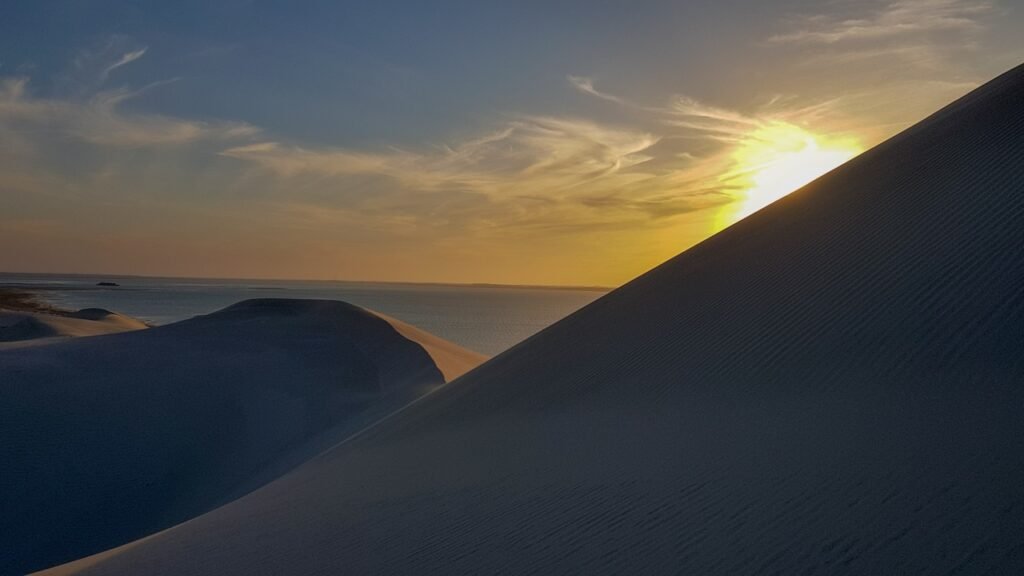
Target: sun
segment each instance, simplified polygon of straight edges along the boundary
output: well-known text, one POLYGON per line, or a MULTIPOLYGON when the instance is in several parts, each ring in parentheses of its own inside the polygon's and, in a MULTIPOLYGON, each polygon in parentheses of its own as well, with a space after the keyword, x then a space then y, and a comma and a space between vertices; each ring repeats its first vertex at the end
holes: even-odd
POLYGON ((784 122, 772 122, 753 131, 745 136, 733 153, 734 168, 721 179, 744 190, 741 199, 725 208, 719 218, 718 228, 723 228, 757 211, 778 199, 796 190, 861 153, 863 149, 855 139, 847 137, 827 137, 817 136, 798 126, 784 122))

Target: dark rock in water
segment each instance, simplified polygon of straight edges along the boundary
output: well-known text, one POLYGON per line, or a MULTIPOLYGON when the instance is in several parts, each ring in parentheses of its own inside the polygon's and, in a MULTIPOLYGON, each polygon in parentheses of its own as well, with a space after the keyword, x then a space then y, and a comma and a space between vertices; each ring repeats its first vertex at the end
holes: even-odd
POLYGON ((107 287, 117 287, 121 286, 118 283, 105 281, 101 281, 96 284, 96 286, 107 287))

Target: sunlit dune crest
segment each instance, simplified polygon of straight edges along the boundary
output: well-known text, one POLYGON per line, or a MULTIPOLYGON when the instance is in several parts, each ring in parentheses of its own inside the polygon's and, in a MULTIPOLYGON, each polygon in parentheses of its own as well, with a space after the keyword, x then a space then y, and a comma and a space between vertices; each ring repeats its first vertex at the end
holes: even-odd
POLYGON ((744 218, 821 176, 861 153, 863 149, 856 139, 849 137, 828 137, 814 134, 798 126, 786 122, 776 121, 756 129, 744 138, 733 153, 734 169, 724 176, 721 180, 741 182, 745 189, 742 198, 722 209, 716 221, 718 230, 744 218))

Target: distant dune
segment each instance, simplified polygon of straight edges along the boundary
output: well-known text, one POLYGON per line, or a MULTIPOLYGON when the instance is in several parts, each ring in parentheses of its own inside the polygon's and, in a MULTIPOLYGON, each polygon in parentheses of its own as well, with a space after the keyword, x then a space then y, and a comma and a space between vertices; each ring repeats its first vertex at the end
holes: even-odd
MULTIPOLYGON (((209 315, 149 330, 73 339, 0 352, 0 574, 21 574, 104 550, 180 522, 240 496, 305 461, 359 427, 421 396, 481 361, 482 357, 404 324, 340 302, 301 300, 250 300, 209 315)), ((45 335, 84 336, 84 322, 127 330, 145 326, 102 310, 86 310, 64 317, 28 313, 6 331, 50 330, 45 335)))
POLYGON ((1024 564, 1024 67, 1011 71, 880 146, 628 284, 371 429, 243 498, 154 536, 46 573, 124 575, 619 573, 624 574, 1023 574, 1024 564))
POLYGON ((149 328, 142 321, 98 308, 91 308, 59 315, 47 313, 0 310, 0 349, 18 347, 30 344, 50 343, 64 338, 101 335, 149 328))
POLYGON ((76 312, 54 307, 37 298, 33 293, 20 289, 0 287, 0 350, 26 346, 52 343, 66 338, 101 335, 149 328, 147 324, 139 320, 98 308, 83 309, 76 312))

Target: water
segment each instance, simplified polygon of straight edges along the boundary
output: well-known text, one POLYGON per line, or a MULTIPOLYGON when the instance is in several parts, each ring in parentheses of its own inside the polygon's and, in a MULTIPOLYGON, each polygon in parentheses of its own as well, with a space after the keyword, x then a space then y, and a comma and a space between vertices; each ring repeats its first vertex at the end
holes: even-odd
POLYGON ((56 306, 69 309, 96 307, 112 310, 159 325, 209 313, 243 300, 254 298, 305 298, 342 300, 392 316, 470 349, 492 355, 503 351, 602 295, 602 291, 586 289, 567 289, 305 281, 241 280, 0 274, 0 286, 14 286, 35 291, 42 299, 56 306), (115 281, 120 287, 97 287, 96 281, 115 281))

